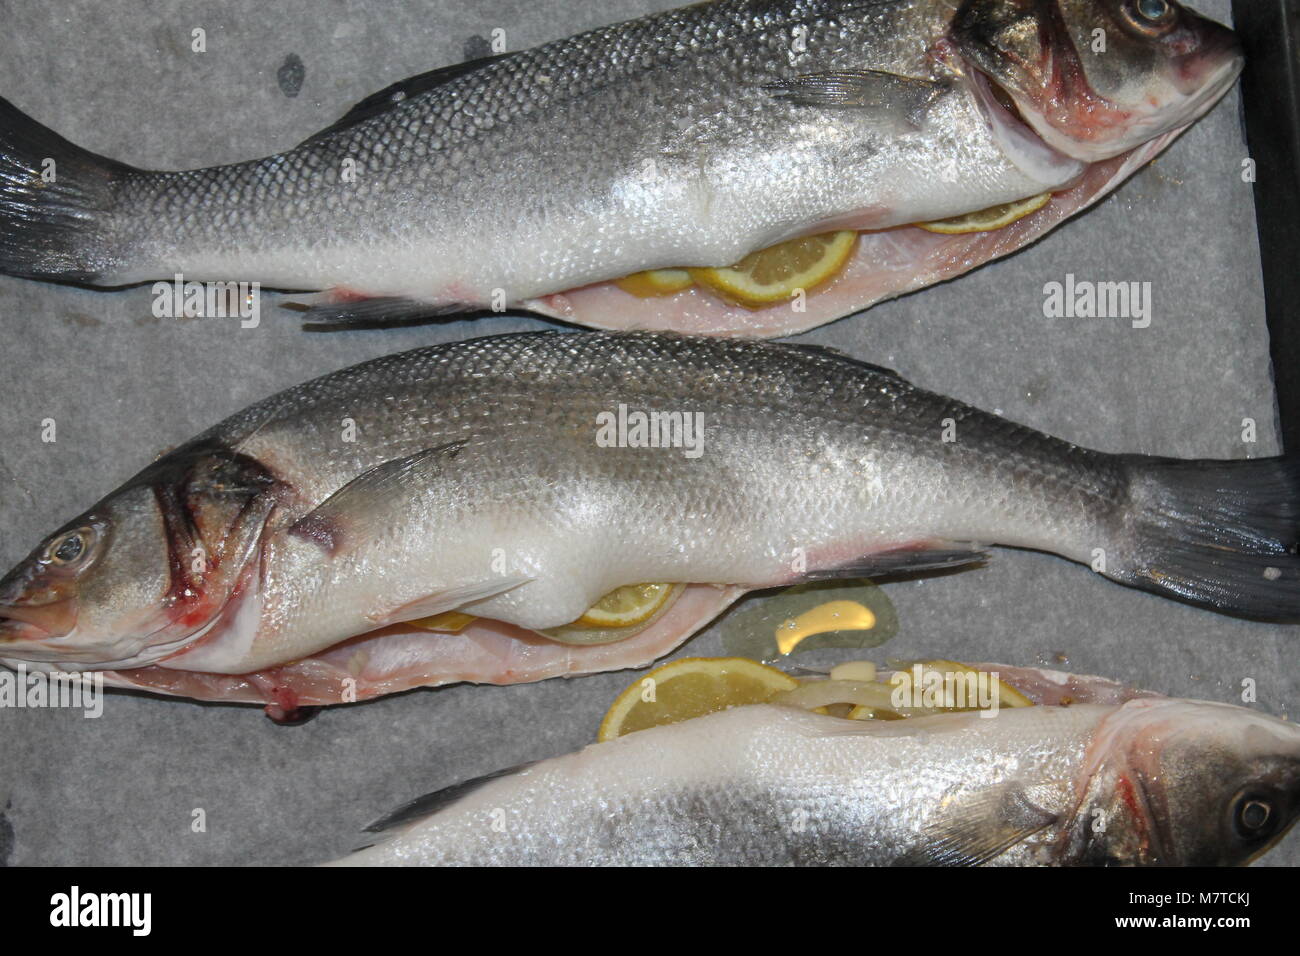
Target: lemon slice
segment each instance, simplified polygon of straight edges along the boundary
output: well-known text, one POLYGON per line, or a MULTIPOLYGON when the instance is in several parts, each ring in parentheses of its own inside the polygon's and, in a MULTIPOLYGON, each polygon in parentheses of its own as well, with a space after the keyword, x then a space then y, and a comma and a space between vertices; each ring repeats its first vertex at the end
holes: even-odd
POLYGON ((598 740, 604 742, 636 731, 679 722, 736 706, 766 702, 779 693, 795 689, 799 682, 783 672, 746 658, 684 658, 660 667, 634 683, 621 693, 607 712, 600 725, 598 740))
POLYGON ((899 713, 886 709, 877 709, 855 704, 847 715, 847 719, 856 720, 895 720, 906 719, 899 713))
POLYGON ((1006 227, 1042 209, 1051 199, 1051 193, 1047 192, 1036 196, 995 206, 950 219, 915 224, 921 228, 934 233, 954 235, 992 231, 1006 227))
MULTIPOLYGON (((910 687, 913 683, 912 668, 919 664, 922 674, 933 671, 942 675, 983 674, 989 685, 989 693, 996 698, 998 706, 1010 708, 1034 706, 1034 702, 1017 690, 987 672, 983 672, 962 663, 941 659, 919 662, 906 668, 899 667, 905 676, 903 682, 910 687)), ((964 708, 943 708, 944 710, 955 709, 978 709, 972 706, 964 708)))
POLYGON ((606 595, 575 622, 575 626, 592 628, 631 627, 643 623, 653 617, 668 600, 674 588, 673 584, 640 584, 621 587, 606 595))
POLYGON ((661 269, 641 272, 616 280, 615 284, 621 289, 640 298, 650 298, 671 295, 685 290, 693 285, 694 281, 687 270, 679 269, 661 269))
POLYGON ((1033 701, 1017 690, 987 672, 983 672, 962 663, 942 659, 922 662, 923 669, 949 673, 976 674, 984 674, 990 685, 990 693, 997 697, 999 707, 1023 707, 1034 706, 1033 701))
POLYGON ((725 298, 747 308, 755 308, 790 299, 800 290, 807 292, 835 277, 848 262, 854 250, 858 234, 854 231, 841 231, 793 240, 753 253, 735 265, 724 268, 694 268, 688 271, 694 280, 721 294, 725 298))
POLYGON ((606 595, 578 619, 570 624, 538 631, 541 635, 563 643, 577 645, 592 645, 619 642, 646 628, 667 610, 685 588, 679 584, 641 584, 622 587, 606 595))
POLYGON ((1010 707, 1015 708, 1036 706, 1035 702, 1003 680, 993 678, 989 673, 989 678, 993 686, 993 692, 997 699, 999 707, 1010 707))
MULTIPOLYGON (((677 586, 670 584, 638 584, 619 588, 606 595, 574 623, 542 633, 560 632, 561 637, 571 631, 633 628, 649 621, 659 613, 673 596, 677 586)), ((475 620, 475 616, 454 611, 411 621, 412 625, 436 632, 458 633, 475 620)))
POLYGON ((876 681, 878 677, 878 669, 872 661, 851 661, 838 664, 830 670, 828 677, 831 680, 876 681))
MULTIPOLYGON (((920 662, 906 667, 899 665, 902 683, 910 690, 913 683, 913 667, 919 666, 922 674, 933 672, 943 675, 981 674, 988 683, 988 692, 997 700, 997 706, 1010 708, 1034 706, 1034 702, 1014 688, 987 672, 982 672, 965 664, 953 661, 940 659, 920 662)), ((850 719, 860 720, 881 719, 889 720, 900 719, 907 716, 887 708, 874 708, 868 705, 857 705, 847 714, 850 719)), ((947 712, 979 709, 972 705, 964 707, 939 706, 938 710, 947 712)), ((855 663, 839 666, 843 668, 856 668, 862 665, 855 663)), ((888 685, 891 689, 896 686, 892 681, 888 685)))
POLYGON ((451 611, 429 617, 410 621, 408 624, 432 631, 450 633, 458 633, 478 618, 474 616, 455 611, 451 611))

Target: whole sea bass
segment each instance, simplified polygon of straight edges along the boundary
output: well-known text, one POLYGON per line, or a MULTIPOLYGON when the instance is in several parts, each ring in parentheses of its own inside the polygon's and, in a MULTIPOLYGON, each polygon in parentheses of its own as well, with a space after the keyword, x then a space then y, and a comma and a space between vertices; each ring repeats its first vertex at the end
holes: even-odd
POLYGON ((113 287, 155 279, 253 280, 283 288, 334 290, 341 305, 322 307, 319 319, 371 318, 516 305, 592 326, 774 335, 818 325, 898 294, 949 278, 1019 248, 1108 193, 1211 107, 1235 81, 1243 61, 1232 32, 1165 0, 716 0, 416 77, 366 99, 340 121, 284 154, 227 166, 180 172, 149 172, 89 154, 0 100, 0 272, 113 287), (645 269, 729 266, 757 249, 833 229, 862 232, 847 267, 796 311, 787 303, 750 310, 697 287, 662 297, 637 298, 610 281, 645 269), (1053 198, 1034 215, 993 232, 943 236, 912 226, 1048 193, 1053 198))
POLYGON ((280 707, 337 702, 451 680, 508 683, 643 664, 672 650, 745 591, 835 575, 874 575, 979 562, 979 541, 1039 549, 1091 565, 1115 581, 1240 615, 1300 621, 1300 468, 1294 460, 1190 461, 1091 452, 915 387, 895 374, 818 347, 664 333, 542 332, 473 339, 373 360, 298 386, 248 408, 166 455, 44 541, 0 582, 0 660, 66 669, 111 670, 120 683, 193 697, 272 702, 280 707), (684 585, 665 611, 643 628, 600 635, 538 634, 576 621, 608 591, 647 582, 684 585), (409 622, 460 609, 477 619, 456 634, 431 633, 409 622))
POLYGON ((1241 707, 1133 693, 1101 679, 989 666, 1041 704, 985 715, 961 713, 887 721, 852 721, 785 706, 752 705, 638 732, 567 755, 456 786, 415 801, 369 829, 392 832, 381 842, 337 862, 346 865, 1177 865, 1218 866, 1247 864, 1281 839, 1300 813, 1300 727, 1241 707))

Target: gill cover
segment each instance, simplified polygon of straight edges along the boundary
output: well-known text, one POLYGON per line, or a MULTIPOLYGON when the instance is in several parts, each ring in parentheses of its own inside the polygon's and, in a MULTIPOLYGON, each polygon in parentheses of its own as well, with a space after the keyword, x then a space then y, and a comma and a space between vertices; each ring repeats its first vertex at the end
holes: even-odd
POLYGON ((950 36, 964 59, 1013 103, 1024 121, 1050 146, 1077 159, 1094 162, 1114 157, 1188 124, 1207 111, 1231 87, 1244 62, 1234 32, 1169 0, 965 0, 954 18, 950 36))
POLYGON ((1073 829, 1072 861, 1087 865, 1136 864, 1140 865, 1219 866, 1245 865, 1267 851, 1288 831, 1300 813, 1300 727, 1239 706, 1186 700, 1147 699, 1128 702, 1099 727, 1090 756, 1097 761, 1073 829))

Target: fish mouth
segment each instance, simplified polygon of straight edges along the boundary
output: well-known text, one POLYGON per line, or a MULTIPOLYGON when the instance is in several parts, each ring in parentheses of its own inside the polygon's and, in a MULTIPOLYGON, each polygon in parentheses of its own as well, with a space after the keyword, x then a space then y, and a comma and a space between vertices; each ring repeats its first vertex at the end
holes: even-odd
POLYGON ((1103 97, 1087 85, 1081 70, 1063 71, 1055 80, 1054 106, 1037 109, 1033 101, 1014 92, 977 64, 968 64, 977 101, 996 132, 1004 131, 1013 144, 1029 144, 1034 154, 1093 164, 1123 155, 1174 130, 1184 129, 1209 112, 1234 84, 1244 68, 1245 60, 1239 47, 1226 46, 1216 51, 1199 53, 1179 70, 1185 77, 1194 73, 1197 78, 1180 84, 1191 90, 1180 101, 1149 112, 1126 108, 1103 97))
MULTIPOLYGON (((139 652, 124 656, 109 642, 84 639, 73 630, 65 634, 55 634, 34 625, 8 617, 0 617, 0 661, 10 666, 17 663, 49 665, 64 671, 96 671, 141 666, 152 662, 153 658, 139 652)), ((160 648, 159 655, 171 652, 174 648, 169 645, 160 648)))
MULTIPOLYGON (((1232 45, 1217 53, 1225 59, 1187 100, 1178 112, 1178 117, 1166 123, 1162 133, 1178 126, 1190 124, 1210 110, 1217 101, 1234 85, 1244 69, 1246 61, 1243 49, 1234 37, 1232 45)), ((1216 58, 1215 54, 1205 53, 1198 56, 1196 63, 1200 65, 1216 58)))
MULTIPOLYGON (((127 657, 122 656, 114 641, 94 638, 78 632, 76 624, 76 610, 74 601, 61 601, 46 605, 28 606, 0 605, 0 661, 55 665, 60 669, 72 671, 107 669, 120 666, 136 666, 133 662, 143 654, 137 652, 127 657)), ((160 653, 170 652, 170 645, 160 648, 160 653)))
POLYGON ((74 629, 76 621, 76 609, 72 601, 58 601, 49 604, 29 605, 0 604, 0 647, 17 641, 48 640, 65 636, 74 629))
POLYGON ((1207 26, 1198 50, 1185 54, 1175 61, 1174 82, 1179 90, 1192 93, 1188 100, 1194 101, 1205 97, 1216 98, 1224 93, 1233 84, 1244 69, 1246 58, 1242 39, 1233 30, 1204 18, 1200 18, 1207 26))
POLYGON ((65 635, 48 630, 37 624, 25 619, 10 615, 11 608, 4 608, 0 613, 0 659, 50 663, 62 662, 69 655, 49 645, 65 635))

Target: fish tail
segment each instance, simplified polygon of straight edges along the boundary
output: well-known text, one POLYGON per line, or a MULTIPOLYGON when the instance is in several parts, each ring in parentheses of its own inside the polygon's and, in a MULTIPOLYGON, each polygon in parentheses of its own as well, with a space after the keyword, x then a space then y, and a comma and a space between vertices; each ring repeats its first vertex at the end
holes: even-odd
POLYGON ((1128 495, 1120 538, 1119 568, 1105 571, 1112 578, 1139 588, 1247 618, 1300 623, 1300 457, 1228 461, 1189 461, 1124 455, 1129 472, 1128 495))
POLYGON ((132 168, 102 157, 74 145, 0 97, 0 273, 36 279, 86 283, 101 282, 109 245, 102 237, 105 221, 117 203, 117 182, 132 168))

